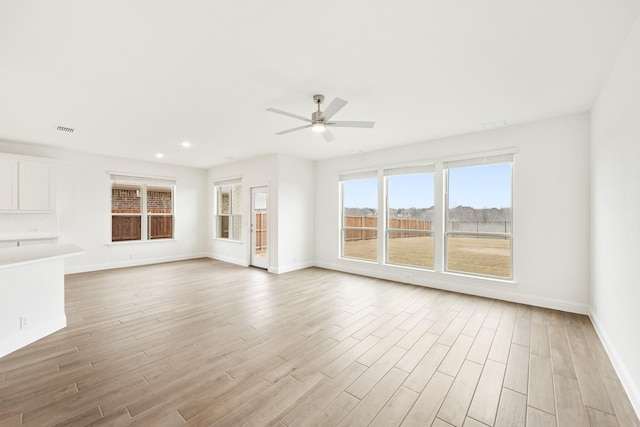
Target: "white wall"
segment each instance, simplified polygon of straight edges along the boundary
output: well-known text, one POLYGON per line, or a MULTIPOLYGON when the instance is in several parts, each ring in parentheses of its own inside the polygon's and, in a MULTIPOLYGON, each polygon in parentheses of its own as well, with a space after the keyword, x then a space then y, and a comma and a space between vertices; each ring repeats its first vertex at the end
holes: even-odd
POLYGON ((269 186, 268 246, 269 252, 269 270, 277 269, 278 261, 278 225, 277 221, 278 215, 277 197, 278 191, 278 155, 269 156, 242 161, 216 167, 209 170, 208 175, 208 227, 206 236, 207 242, 208 254, 211 258, 246 266, 250 264, 250 249, 251 187, 269 186), (215 181, 234 178, 242 177, 242 198, 243 202, 241 242, 237 242, 214 238, 214 189, 213 185, 215 181))
POLYGON ((278 210, 279 214, 278 219, 278 273, 296 270, 314 265, 314 177, 314 162, 281 155, 278 158, 278 210))
POLYGON ((582 313, 588 313, 589 296, 589 115, 585 113, 561 118, 410 145, 359 155, 317 162, 316 166, 315 201, 316 208, 315 251, 316 265, 323 267, 479 295, 582 313), (384 166, 501 149, 517 147, 513 171, 514 285, 485 279, 464 277, 451 274, 410 270, 402 267, 378 265, 339 258, 338 173, 371 167, 384 166), (413 274, 409 280, 405 273, 413 274))
POLYGON ((637 329, 640 324, 640 271, 638 267, 640 252, 640 17, 638 17, 621 52, 598 96, 591 113, 592 123, 591 167, 592 175, 592 285, 592 318, 636 410, 640 414, 640 336, 637 329))
MULTIPOLYGON (((56 160, 56 177, 57 229, 62 243, 74 243, 86 250, 86 254, 70 258, 65 261, 65 272, 69 273, 137 265, 205 256, 206 240, 203 231, 206 226, 206 170, 190 168, 75 152, 27 144, 0 141, 0 152, 52 158, 56 160), (177 182, 175 206, 175 240, 125 244, 110 245, 110 181, 106 171, 114 171, 148 175, 174 177, 177 182)), ((53 214, 29 214, 30 220, 42 224, 51 222, 38 217, 53 214)), ((17 214, 2 214, 0 221, 16 221, 7 215, 17 214)))
POLYGON ((208 248, 209 256, 213 258, 242 265, 250 265, 250 224, 251 214, 250 191, 251 187, 269 185, 269 209, 268 224, 269 272, 281 273, 307 267, 313 265, 313 242, 314 220, 313 204, 314 176, 313 162, 282 155, 272 155, 265 157, 238 162, 213 168, 209 172, 209 227, 207 235, 209 240, 208 248), (225 239, 214 239, 213 209, 214 203, 213 181, 242 177, 242 194, 243 200, 242 223, 242 242, 231 242, 225 239))

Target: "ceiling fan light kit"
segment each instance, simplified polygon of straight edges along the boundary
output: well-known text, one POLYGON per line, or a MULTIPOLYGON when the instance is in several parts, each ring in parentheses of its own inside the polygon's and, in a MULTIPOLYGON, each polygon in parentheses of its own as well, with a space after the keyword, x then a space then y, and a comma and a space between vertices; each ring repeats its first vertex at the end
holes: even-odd
POLYGON ((325 125, 324 124, 320 122, 317 122, 312 124, 311 129, 315 132, 316 132, 320 133, 325 131, 326 129, 325 125))
POLYGON ((324 112, 320 110, 320 106, 324 101, 324 95, 317 94, 313 96, 313 101, 317 106, 317 110, 311 114, 311 119, 281 110, 273 108, 267 108, 268 111, 298 119, 309 123, 310 124, 278 132, 276 134, 281 135, 307 128, 311 128, 313 132, 321 133, 327 142, 335 140, 335 138, 328 128, 332 126, 339 127, 373 128, 376 122, 354 121, 329 121, 333 116, 347 104, 347 101, 336 97, 327 107, 324 112))

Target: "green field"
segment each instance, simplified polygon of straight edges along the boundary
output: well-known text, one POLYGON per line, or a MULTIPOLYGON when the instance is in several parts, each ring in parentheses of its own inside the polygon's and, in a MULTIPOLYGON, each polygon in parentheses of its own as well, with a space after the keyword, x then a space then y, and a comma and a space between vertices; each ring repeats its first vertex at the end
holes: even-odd
MULTIPOLYGON (((510 240, 506 239, 478 238, 474 237, 455 237, 449 239, 447 247, 448 270, 507 278, 511 276, 511 257, 510 240)), ((389 263, 433 268, 433 237, 427 236, 390 239, 388 250, 389 256, 389 263)), ((376 260, 377 246, 377 239, 346 242, 344 249, 344 256, 372 260, 376 260)))

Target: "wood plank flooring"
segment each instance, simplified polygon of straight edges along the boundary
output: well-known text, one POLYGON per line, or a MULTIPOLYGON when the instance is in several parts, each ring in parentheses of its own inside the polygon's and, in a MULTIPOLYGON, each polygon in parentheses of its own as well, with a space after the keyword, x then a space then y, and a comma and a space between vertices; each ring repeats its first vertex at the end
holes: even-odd
POLYGON ((0 426, 98 425, 103 426, 368 426, 640 426, 638 421, 588 317, 313 268, 281 275, 205 259, 66 276, 67 328, 0 359, 0 426))

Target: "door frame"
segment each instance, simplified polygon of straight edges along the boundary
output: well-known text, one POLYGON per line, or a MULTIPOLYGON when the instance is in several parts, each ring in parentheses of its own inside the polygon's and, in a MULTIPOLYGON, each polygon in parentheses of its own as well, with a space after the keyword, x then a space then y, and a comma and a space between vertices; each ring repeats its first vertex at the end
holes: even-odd
POLYGON ((258 185, 250 187, 250 216, 249 227, 250 231, 249 242, 249 265, 255 267, 262 268, 268 271, 270 267, 271 240, 270 213, 270 189, 268 184, 263 185, 258 185), (260 257, 256 256, 255 225, 254 198, 254 191, 258 193, 266 193, 267 197, 267 227, 266 234, 267 240, 267 252, 266 257, 260 257))

